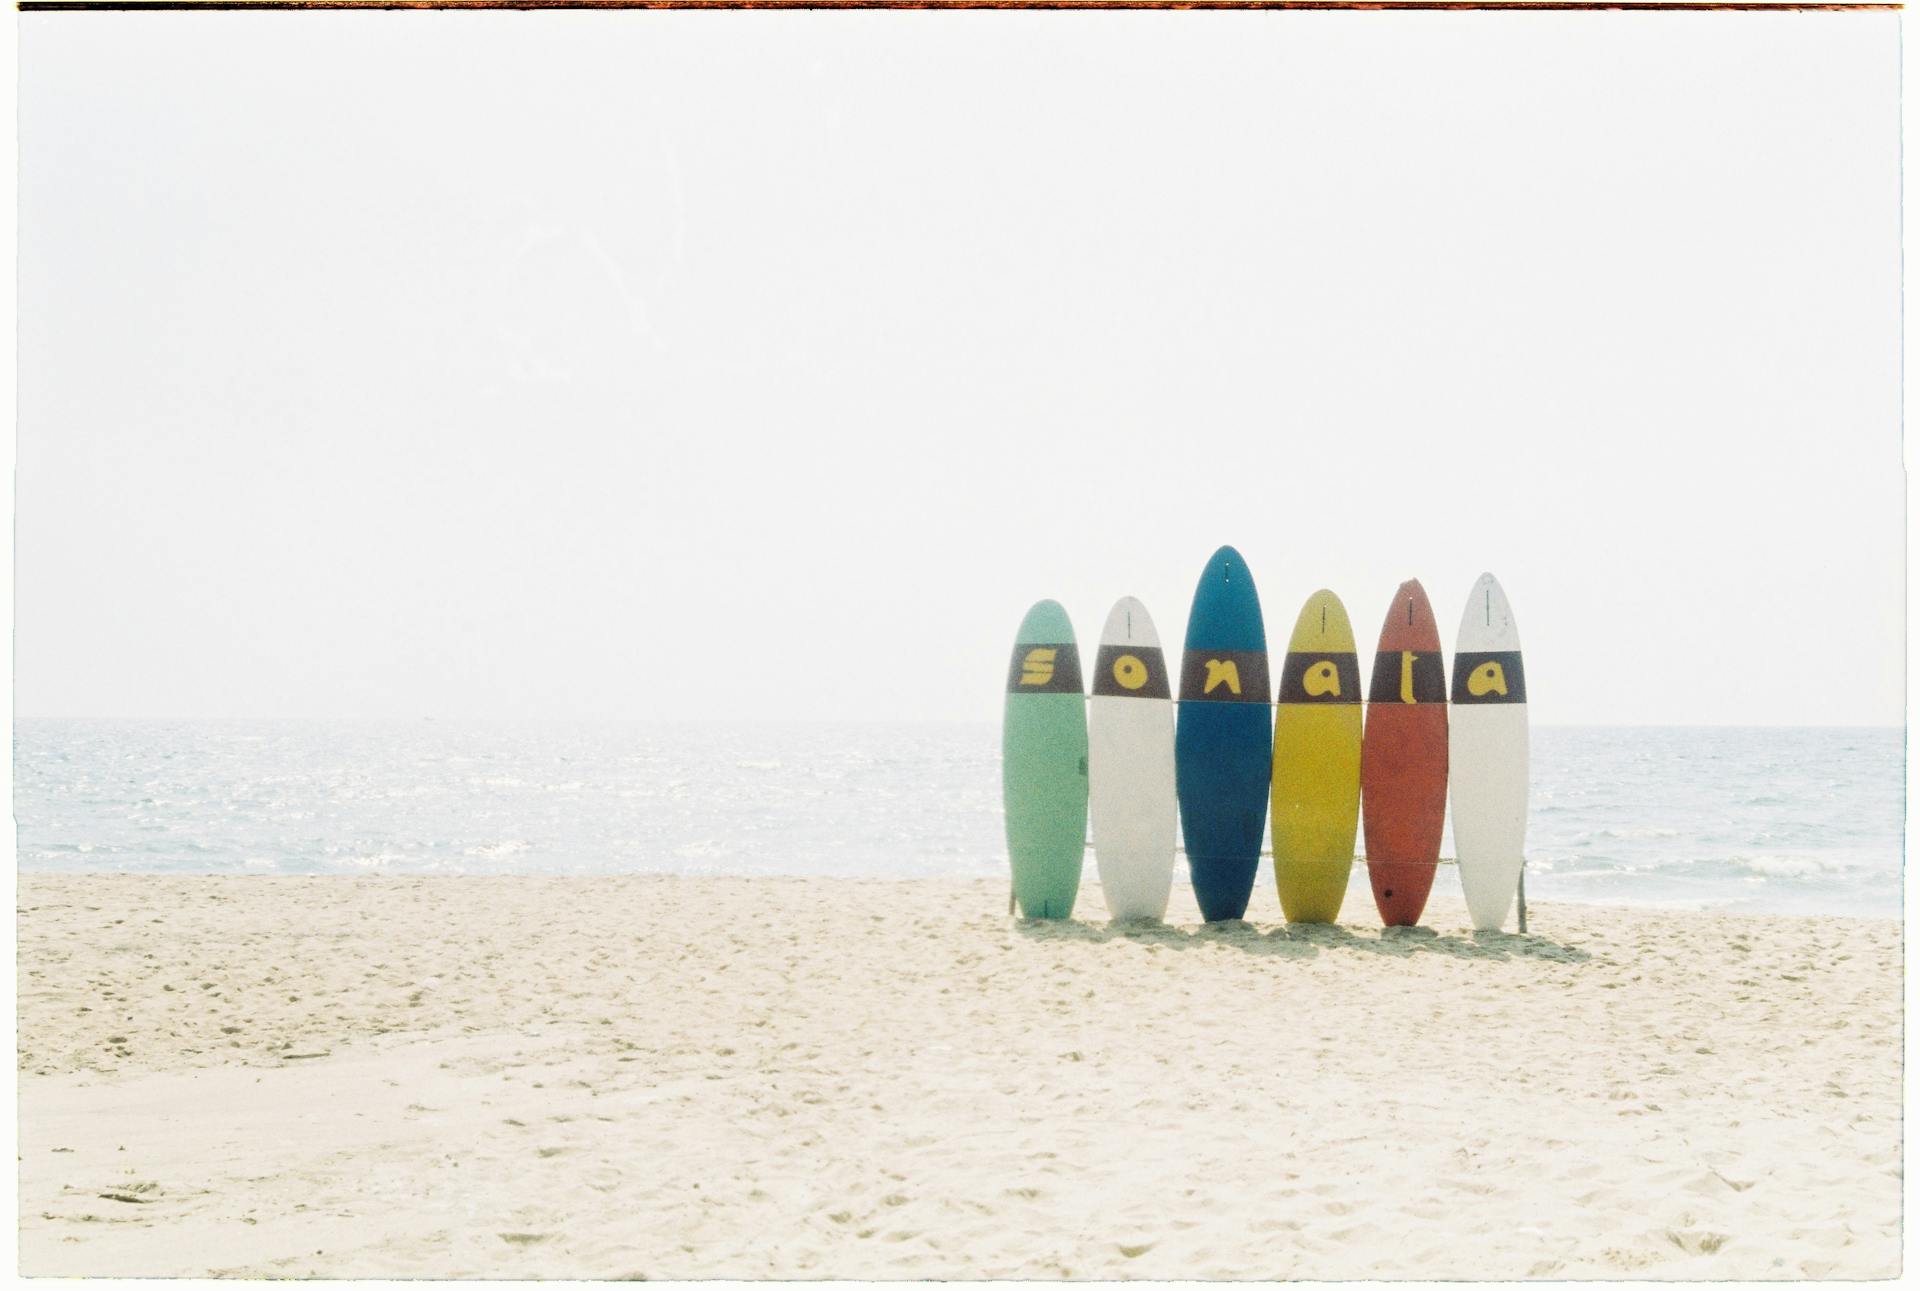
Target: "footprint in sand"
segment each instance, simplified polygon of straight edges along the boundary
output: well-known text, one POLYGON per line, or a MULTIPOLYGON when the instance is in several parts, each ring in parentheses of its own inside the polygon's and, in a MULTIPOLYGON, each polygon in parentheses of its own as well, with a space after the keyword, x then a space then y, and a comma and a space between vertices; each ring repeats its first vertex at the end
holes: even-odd
POLYGON ((157 1182, 144 1181, 125 1185, 117 1185, 97 1194, 100 1198, 128 1204, 150 1204, 161 1200, 164 1191, 157 1182))

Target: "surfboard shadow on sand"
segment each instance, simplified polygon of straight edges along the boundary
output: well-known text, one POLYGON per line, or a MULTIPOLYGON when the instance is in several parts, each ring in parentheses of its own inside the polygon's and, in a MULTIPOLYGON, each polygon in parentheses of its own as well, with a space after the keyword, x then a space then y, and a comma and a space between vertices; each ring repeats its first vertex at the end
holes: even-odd
POLYGON ((1474 932, 1461 935, 1444 934, 1425 926, 1357 929, 1344 925, 1296 924, 1264 928, 1239 920, 1193 926, 1168 925, 1150 922, 1100 923, 1077 920, 1016 919, 1013 926, 1021 935, 1037 941, 1072 941, 1094 943, 1122 941, 1184 949, 1220 946, 1248 953, 1288 958, 1310 958, 1322 952, 1353 952, 1405 957, 1421 954, 1443 954, 1465 959, 1535 959, 1578 964, 1592 958, 1587 951, 1536 933, 1474 932))

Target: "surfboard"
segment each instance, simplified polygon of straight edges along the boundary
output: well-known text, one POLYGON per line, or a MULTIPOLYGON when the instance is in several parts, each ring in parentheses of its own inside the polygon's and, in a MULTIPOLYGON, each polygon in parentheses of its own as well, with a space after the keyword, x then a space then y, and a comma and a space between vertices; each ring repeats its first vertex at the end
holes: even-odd
POLYGON ((1518 627, 1503 589, 1491 573, 1483 573, 1474 586, 1463 612, 1453 660, 1449 733, 1450 785, 1454 841, 1461 883, 1475 930, 1500 930, 1511 908, 1523 863, 1529 787, 1529 734, 1525 678, 1518 627))
POLYGON ((1305 602, 1294 627, 1280 674, 1273 735, 1271 814, 1275 877, 1283 913, 1289 921, 1331 923, 1337 919, 1350 879, 1359 814, 1362 731, 1361 687, 1355 643, 1347 613, 1336 594, 1322 588, 1305 602))
POLYGON ((1003 793, 1006 833, 1015 900, 1026 918, 1069 918, 1077 896, 1086 839, 1088 796, 1088 728, 1078 651, 1071 623, 1062 605, 1045 599, 1029 609, 1017 632, 1007 683, 1003 728, 1003 793))
POLYGON ((1167 667, 1153 622, 1142 602, 1128 596, 1115 603, 1103 627, 1091 680, 1089 786, 1091 829, 1098 873, 1109 912, 1114 920, 1163 919, 1168 904, 1177 837, 1174 761, 1174 712, 1167 667))
POLYGON ((1232 546, 1222 546, 1210 559, 1197 585, 1185 636, 1176 731, 1176 782, 1181 824, 1195 896, 1204 919, 1210 922, 1243 918, 1256 874, 1270 790, 1272 730, 1267 710, 1270 692, 1266 643, 1257 590, 1244 560, 1232 546))
POLYGON ((1419 921, 1434 880, 1446 810, 1448 767, 1448 723, 1446 680, 1437 625, 1426 594, 1417 579, 1401 584, 1388 610, 1378 642, 1368 694, 1361 762, 1362 816, 1369 880, 1379 912, 1386 926, 1411 926, 1419 921))

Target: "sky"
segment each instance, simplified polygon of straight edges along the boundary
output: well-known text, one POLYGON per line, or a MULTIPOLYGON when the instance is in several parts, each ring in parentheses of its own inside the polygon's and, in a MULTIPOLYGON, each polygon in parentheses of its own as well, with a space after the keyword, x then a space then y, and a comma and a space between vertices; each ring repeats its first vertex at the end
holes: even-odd
POLYGON ((1525 644, 1532 719, 1540 723, 1897 724, 1903 720, 1903 477, 1899 412, 1898 17, 1872 14, 426 14, 22 15, 15 693, 20 716, 997 720, 1014 630, 1031 601, 1058 598, 1090 642, 1116 597, 1141 596, 1171 645, 1210 552, 1232 542, 1252 567, 1276 648, 1311 591, 1338 592, 1367 654, 1399 581, 1423 580, 1449 649, 1469 586, 1490 569, 1508 590, 1525 644))

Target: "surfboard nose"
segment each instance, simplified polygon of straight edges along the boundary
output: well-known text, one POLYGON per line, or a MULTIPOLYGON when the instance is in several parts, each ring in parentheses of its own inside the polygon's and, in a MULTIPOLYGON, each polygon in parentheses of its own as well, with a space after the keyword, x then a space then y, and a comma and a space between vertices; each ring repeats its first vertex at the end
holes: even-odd
POLYGON ((1266 645, 1258 591, 1249 567, 1236 548, 1229 545, 1217 548, 1198 580, 1191 606, 1186 641, 1187 648, 1264 650, 1266 645))
POLYGON ((1140 600, 1131 596, 1123 596, 1114 603, 1103 626, 1101 640, 1102 644, 1139 643, 1158 645, 1158 639, 1150 614, 1140 600))
POLYGON ((1064 607, 1057 600, 1043 599, 1033 604, 1022 619, 1016 639, 1021 642, 1072 642, 1074 638, 1070 617, 1064 607))
POLYGON ((1329 589, 1321 588, 1306 599, 1298 615, 1289 642, 1289 650, 1337 648, 1349 650, 1353 649, 1351 625, 1344 606, 1339 597, 1329 589))
POLYGON ((1418 579, 1409 579, 1400 585, 1389 604, 1382 628, 1379 649, 1439 649, 1438 627, 1427 594, 1418 579))
POLYGON ((1226 582, 1233 582, 1237 576, 1242 578, 1246 577, 1247 567, 1243 557, 1233 545, 1221 545, 1209 560, 1206 571, 1207 576, 1226 582))
POLYGON ((1463 608, 1456 653, 1518 652, 1521 646, 1517 623, 1510 604, 1499 581, 1489 572, 1477 581, 1463 608))

